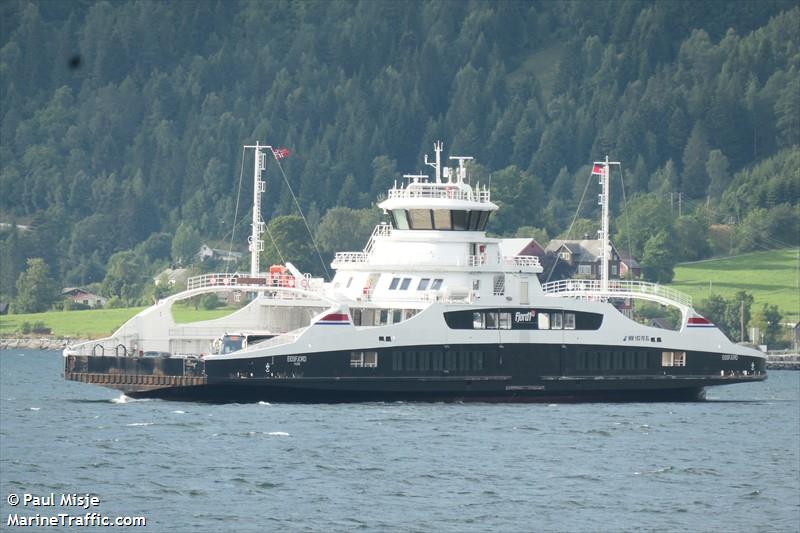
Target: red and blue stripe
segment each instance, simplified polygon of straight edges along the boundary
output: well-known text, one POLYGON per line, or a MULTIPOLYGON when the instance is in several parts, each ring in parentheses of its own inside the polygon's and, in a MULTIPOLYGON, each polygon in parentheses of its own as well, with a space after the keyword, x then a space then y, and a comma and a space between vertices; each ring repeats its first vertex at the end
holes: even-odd
POLYGON ((702 327, 707 328, 712 327, 716 327, 715 325, 705 318, 700 316, 695 316, 693 317, 689 317, 687 323, 687 327, 702 327))
POLYGON ((318 325, 350 325, 350 320, 349 315, 345 313, 331 313, 324 316, 315 323, 318 325))

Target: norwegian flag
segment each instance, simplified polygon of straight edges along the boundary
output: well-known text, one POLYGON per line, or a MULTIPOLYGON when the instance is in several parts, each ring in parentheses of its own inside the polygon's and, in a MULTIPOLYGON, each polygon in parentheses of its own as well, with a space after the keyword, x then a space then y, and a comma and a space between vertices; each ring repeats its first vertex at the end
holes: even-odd
POLYGON ((605 171, 603 165, 599 164, 594 164, 593 167, 592 171, 592 175, 604 175, 605 171))
POLYGON ((287 148, 273 148, 272 150, 273 154, 276 159, 282 159, 287 157, 291 154, 287 148))

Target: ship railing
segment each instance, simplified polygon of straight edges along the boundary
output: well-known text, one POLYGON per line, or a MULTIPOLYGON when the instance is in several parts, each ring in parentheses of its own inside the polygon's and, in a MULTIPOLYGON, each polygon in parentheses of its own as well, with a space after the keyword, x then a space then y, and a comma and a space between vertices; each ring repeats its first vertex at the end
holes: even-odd
POLYGON ((483 266, 487 264, 487 259, 486 254, 480 254, 476 255, 467 255, 467 266, 474 267, 479 266, 483 266))
MULTIPOLYGON (((226 288, 231 290, 248 291, 269 291, 269 289, 287 288, 308 290, 316 293, 322 289, 322 283, 306 274, 300 280, 289 274, 261 274, 255 275, 236 273, 210 273, 191 277, 187 281, 187 290, 210 288, 226 288)), ((303 296, 295 293, 282 293, 278 292, 277 297, 282 298, 296 299, 303 296)))
POLYGON ((542 284, 542 291, 549 296, 571 296, 588 299, 629 298, 639 298, 654 301, 668 305, 674 305, 679 307, 692 308, 692 299, 689 295, 662 285, 642 281, 628 280, 609 280, 607 289, 603 289, 600 280, 565 279, 542 284))
POLYGON ((490 191, 487 189, 462 189, 454 185, 442 184, 416 184, 412 187, 402 188, 393 188, 388 191, 388 199, 398 198, 403 199, 414 198, 437 199, 450 199, 471 201, 481 203, 486 203, 490 202, 490 191))
POLYGON ((534 256, 505 256, 504 259, 505 264, 510 266, 529 267, 541 267, 540 262, 538 257, 534 256))
POLYGON ((332 263, 334 267, 337 265, 341 265, 359 263, 363 263, 368 261, 369 254, 365 252, 337 252, 332 263))
POLYGON ((391 236, 392 230, 391 226, 388 224, 379 224, 374 228, 369 240, 363 251, 367 255, 371 253, 376 237, 387 237, 391 236))

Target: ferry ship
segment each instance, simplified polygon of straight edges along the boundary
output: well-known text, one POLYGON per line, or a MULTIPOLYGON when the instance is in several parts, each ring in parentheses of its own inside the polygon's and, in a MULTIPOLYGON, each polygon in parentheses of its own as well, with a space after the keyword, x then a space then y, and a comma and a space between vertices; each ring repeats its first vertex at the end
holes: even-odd
POLYGON ((364 250, 337 253, 331 265, 336 275, 329 281, 302 273, 289 262, 262 272, 260 262, 265 228, 260 205, 266 184, 262 177, 271 158, 280 166, 281 151, 268 145, 245 146, 254 153, 254 186, 250 272, 206 274, 188 279, 187 289, 140 312, 108 338, 67 347, 64 351, 65 379, 118 389, 128 396, 218 402, 480 401, 485 402, 688 401, 703 399, 705 387, 765 380, 765 356, 759 351, 731 342, 720 330, 693 309, 690 297, 666 287, 645 282, 609 279, 609 180, 612 164, 607 158, 592 167, 602 183, 602 279, 540 283, 542 268, 537 257, 515 255, 504 239, 488 237, 485 231, 497 207, 487 186, 470 182, 469 157, 451 156, 449 167, 442 162, 442 142, 436 142, 434 160, 424 159, 432 175, 406 175, 401 183, 395 183, 379 206, 389 221, 376 227, 364 250), (176 324, 171 312, 174 302, 212 293, 233 293, 250 302, 225 318, 187 324, 176 324), (618 299, 641 299, 678 308, 682 317, 676 331, 650 327, 627 318, 611 303, 618 299))

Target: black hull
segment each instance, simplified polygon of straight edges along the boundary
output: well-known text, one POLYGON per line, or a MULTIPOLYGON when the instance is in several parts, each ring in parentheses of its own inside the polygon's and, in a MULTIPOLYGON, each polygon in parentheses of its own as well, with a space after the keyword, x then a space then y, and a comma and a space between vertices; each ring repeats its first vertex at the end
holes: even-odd
POLYGON ((330 388, 284 387, 272 385, 240 384, 187 386, 144 391, 128 391, 127 395, 134 398, 151 398, 175 401, 187 401, 207 403, 254 403, 258 402, 324 404, 374 402, 416 402, 439 403, 475 402, 488 403, 575 403, 598 402, 620 403, 631 402, 695 402, 705 400, 705 392, 703 387, 660 389, 546 391, 433 391, 429 390, 411 391, 386 391, 330 388))
POLYGON ((400 348, 378 348, 368 352, 343 351, 246 358, 195 359, 163 358, 68 356, 65 363, 65 377, 70 380, 96 384, 119 390, 132 397, 222 403, 279 402, 328 403, 359 402, 610 402, 695 401, 704 399, 704 387, 766 380, 764 358, 705 352, 687 353, 680 366, 664 366, 662 350, 624 347, 541 345, 514 345, 409 346, 400 348))

